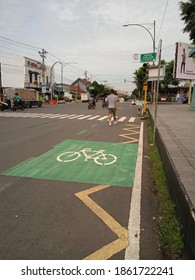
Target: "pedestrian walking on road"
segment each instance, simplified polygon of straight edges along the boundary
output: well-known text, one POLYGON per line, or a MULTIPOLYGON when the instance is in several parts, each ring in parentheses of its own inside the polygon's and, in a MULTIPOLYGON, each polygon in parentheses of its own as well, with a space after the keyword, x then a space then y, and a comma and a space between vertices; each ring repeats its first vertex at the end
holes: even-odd
POLYGON ((108 113, 109 125, 113 124, 112 123, 112 116, 114 120, 114 124, 117 124, 116 115, 116 111, 118 108, 118 103, 117 101, 118 97, 114 94, 114 90, 112 88, 110 94, 111 95, 108 95, 105 101, 107 102, 108 106, 108 113))

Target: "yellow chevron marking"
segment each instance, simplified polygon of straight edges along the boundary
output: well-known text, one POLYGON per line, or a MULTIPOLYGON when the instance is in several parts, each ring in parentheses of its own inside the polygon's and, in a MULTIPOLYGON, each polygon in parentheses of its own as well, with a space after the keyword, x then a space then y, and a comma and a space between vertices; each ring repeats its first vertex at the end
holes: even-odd
POLYGON ((119 136, 129 139, 129 141, 123 142, 121 143, 123 144, 134 143, 138 143, 139 141, 140 140, 131 136, 134 135, 138 134, 138 136, 140 132, 137 130, 135 129, 139 129, 140 131, 140 126, 139 126, 132 124, 127 124, 125 125, 129 127, 123 128, 121 129, 128 132, 128 133, 123 134, 119 134, 119 136))
POLYGON ((100 191, 109 187, 111 186, 109 185, 99 185, 92 188, 76 193, 75 195, 87 206, 109 227, 118 237, 118 239, 106 245, 88 256, 83 259, 86 260, 104 260, 108 259, 128 246, 128 231, 123 227, 110 215, 101 207, 89 197, 89 195, 98 191, 100 191))

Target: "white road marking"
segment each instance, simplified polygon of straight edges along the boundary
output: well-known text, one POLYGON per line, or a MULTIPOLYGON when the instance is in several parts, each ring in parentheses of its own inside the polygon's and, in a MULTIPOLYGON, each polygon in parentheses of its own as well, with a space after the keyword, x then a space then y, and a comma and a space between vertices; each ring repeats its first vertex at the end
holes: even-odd
MULTIPOLYGON (((53 119, 76 119, 81 120, 85 119, 90 120, 95 120, 101 121, 109 118, 108 117, 108 116, 95 115, 87 115, 79 114, 81 115, 71 114, 57 114, 41 113, 17 112, 0 112, 0 116, 4 117, 25 118, 40 118, 44 119, 48 118, 53 119)), ((118 119, 118 122, 122 122, 126 120, 128 118, 126 117, 120 117, 120 119, 118 119)), ((131 117, 129 120, 129 122, 133 122, 135 121, 135 117, 131 117)))
POLYGON ((68 115, 69 114, 64 114, 60 116, 59 119, 62 119, 67 117, 68 115))
POLYGON ((77 115, 72 117, 68 117, 68 119, 73 119, 78 118, 84 116, 83 114, 81 115, 77 115))
POLYGON ((129 122, 134 122, 135 121, 135 117, 131 117, 129 120, 129 122))
POLYGON ((118 119, 118 122, 122 122, 128 117, 120 117, 122 118, 118 119))
POLYGON ((140 219, 141 209, 141 193, 142 175, 142 171, 143 149, 143 121, 141 124, 140 131, 140 135, 138 149, 136 165, 135 172, 134 184, 132 192, 130 209, 130 213, 128 227, 129 244, 125 252, 125 259, 132 260, 139 260, 140 248, 140 225, 141 217, 140 219))
POLYGON ((97 120, 101 120, 100 121, 105 119, 109 117, 108 116, 104 116, 100 118, 97 120))
POLYGON ((59 118, 59 119, 63 119, 75 116, 75 114, 69 115, 67 113, 66 117, 65 115, 59 118))
POLYGON ((88 115, 78 118, 80 120, 93 116, 91 115, 88 115))
POLYGON ((94 116, 88 119, 88 120, 92 120, 97 118, 101 116, 99 115, 95 115, 97 116, 94 116))

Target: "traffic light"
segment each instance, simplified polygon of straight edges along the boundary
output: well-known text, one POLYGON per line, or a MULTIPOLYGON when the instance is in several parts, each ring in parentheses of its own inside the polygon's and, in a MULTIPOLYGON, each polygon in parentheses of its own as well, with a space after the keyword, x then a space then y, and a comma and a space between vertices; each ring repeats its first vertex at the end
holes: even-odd
POLYGON ((142 69, 143 67, 143 72, 147 75, 148 75, 149 69, 149 65, 146 63, 144 63, 142 69))
POLYGON ((142 67, 143 73, 143 80, 147 80, 148 79, 149 69, 149 64, 148 63, 144 63, 142 67))

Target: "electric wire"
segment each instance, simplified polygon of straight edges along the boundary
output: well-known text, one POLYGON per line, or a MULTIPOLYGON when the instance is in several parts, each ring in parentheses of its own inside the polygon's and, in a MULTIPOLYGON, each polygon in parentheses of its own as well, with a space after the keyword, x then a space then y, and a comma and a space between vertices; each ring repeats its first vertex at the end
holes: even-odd
POLYGON ((169 1, 170 0, 167 0, 165 8, 162 19, 158 34, 157 38, 157 42, 158 41, 162 27, 165 17, 165 16, 167 9, 169 1))
MULTIPOLYGON (((26 53, 25 51, 25 55, 24 55, 24 51, 15 48, 13 49, 9 47, 4 46, 0 46, 0 48, 5 48, 12 51, 22 53, 25 58, 27 54, 31 57, 35 55, 35 52, 37 56, 38 55, 38 51, 43 48, 23 43, 1 36, 0 35, 0 40, 2 43, 6 43, 10 45, 27 49, 33 51, 32 53, 26 53)), ((52 64, 56 62, 56 60, 63 63, 69 70, 68 72, 73 74, 77 74, 77 76, 79 71, 82 76, 86 70, 87 69, 83 68, 70 64, 66 61, 66 62, 50 52, 47 52, 47 56, 46 57, 52 64)), ((20 65, 9 64, 8 66, 8 64, 4 66, 8 67, 5 69, 6 73, 14 73, 14 70, 18 70, 21 71, 21 69, 19 69, 20 65)), ((56 78, 60 79, 60 74, 58 73, 59 69, 56 69, 56 78)), ((72 80, 68 79, 67 77, 63 77, 63 81, 67 81, 72 83, 72 80)), ((7 53, 6 55, 12 59, 13 53, 7 53)), ((91 76, 89 77, 93 77, 97 76, 98 75, 94 75, 88 71, 86 72, 91 76)), ((95 79, 101 83, 105 82, 104 81, 97 77, 95 79)), ((123 84, 121 83, 112 83, 118 85, 123 84)), ((109 75, 112 76, 118 76, 116 75, 109 75)), ((33 58, 36 60, 38 59, 33 58)), ((92 80, 92 79, 93 78, 89 79, 92 80)))
POLYGON ((0 36, 1 39, 8 41, 8 43, 16 44, 22 47, 34 49, 40 50, 42 48, 34 46, 27 44, 16 41, 2 36, 0 36))

